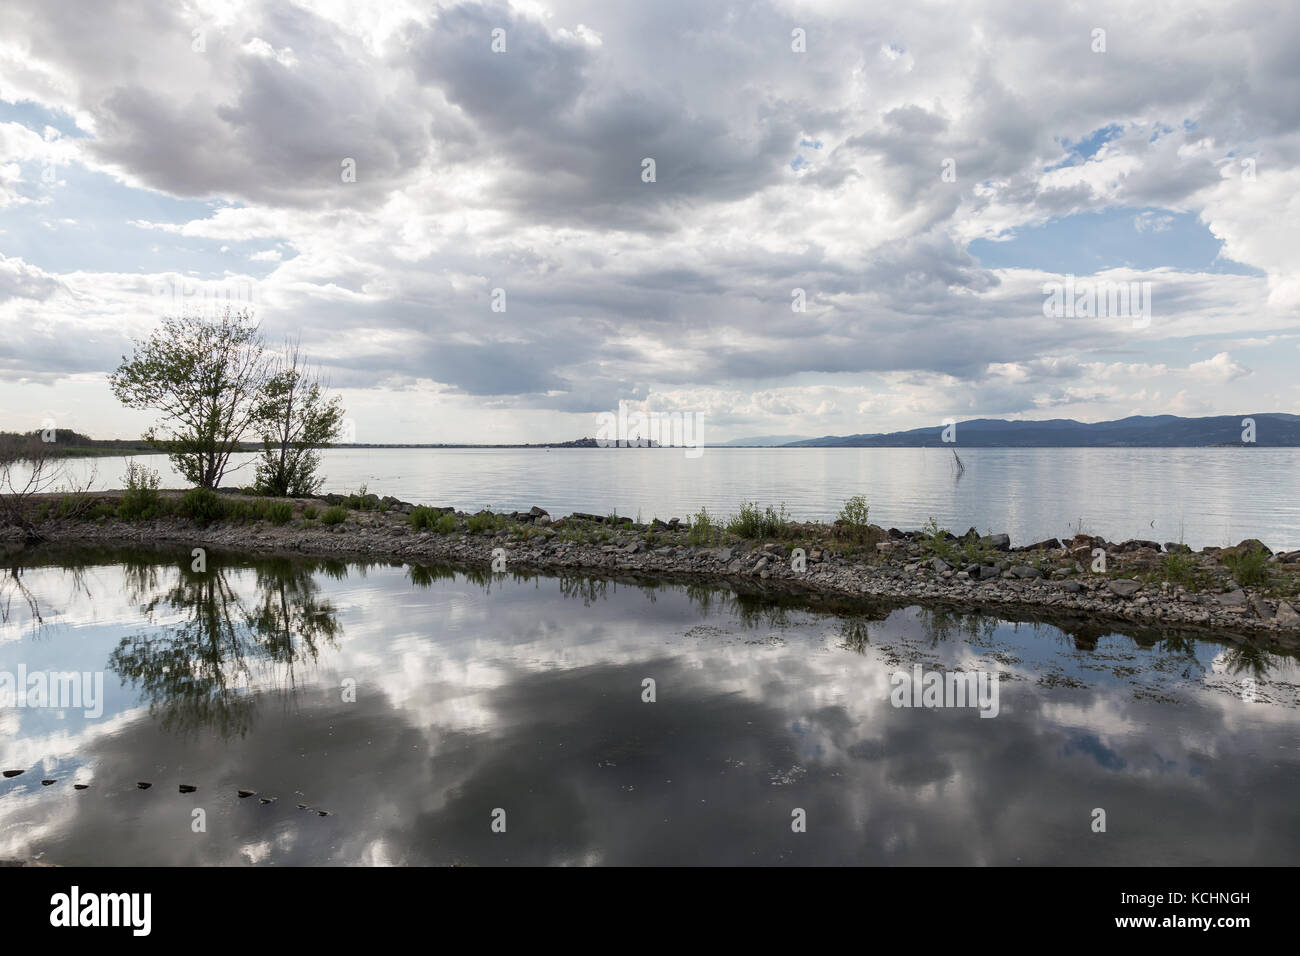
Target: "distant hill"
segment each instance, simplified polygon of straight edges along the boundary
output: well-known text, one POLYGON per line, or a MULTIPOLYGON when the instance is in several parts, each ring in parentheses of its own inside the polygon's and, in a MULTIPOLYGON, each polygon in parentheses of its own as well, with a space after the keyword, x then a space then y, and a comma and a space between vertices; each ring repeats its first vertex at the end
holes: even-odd
POLYGON ((717 443, 711 447, 767 447, 797 444, 813 440, 805 436, 793 435, 777 435, 775 436, 759 436, 735 439, 725 442, 717 443))
MULTIPOLYGON (((991 419, 968 420, 956 423, 955 435, 957 447, 1197 447, 1221 445, 1243 446, 1243 419, 1254 419, 1256 446, 1300 446, 1300 415, 1280 413, 1257 413, 1185 419, 1174 415, 1134 416, 1114 421, 1086 423, 1068 419, 1037 421, 1015 421, 991 419)), ((942 446, 943 425, 897 432, 822 437, 787 443, 780 447, 913 447, 942 446)))

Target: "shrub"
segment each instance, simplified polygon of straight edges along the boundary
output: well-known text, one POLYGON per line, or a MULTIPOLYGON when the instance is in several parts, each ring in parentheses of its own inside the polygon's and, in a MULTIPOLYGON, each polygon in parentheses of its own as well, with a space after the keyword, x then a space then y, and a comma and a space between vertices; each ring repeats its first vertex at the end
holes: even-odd
POLYGON ((1162 557, 1160 570, 1165 581, 1190 587, 1194 584, 1196 566, 1190 554, 1179 552, 1171 552, 1162 557))
POLYGON ((158 472, 132 461, 127 466, 126 487, 119 501, 118 514, 125 520, 148 519, 160 516, 165 510, 161 497, 158 491, 160 480, 158 472))
POLYGON ((447 535, 453 533, 456 529, 456 520, 454 514, 450 513, 444 513, 438 519, 434 526, 434 530, 441 535, 447 535))
POLYGON ((504 515, 499 515, 484 511, 470 516, 467 520, 468 530, 472 533, 501 530, 505 528, 508 523, 504 515))
POLYGON ((283 525, 292 519, 293 515, 293 506, 288 502, 271 502, 267 509, 267 516, 272 523, 279 525, 283 525))
POLYGON ((704 506, 699 511, 690 521, 688 536, 689 543, 696 546, 710 544, 715 540, 720 528, 707 511, 704 506))
POLYGON ((306 505, 303 509, 303 517, 307 519, 314 519, 317 515, 318 509, 313 505, 306 505))
POLYGON ((1224 565, 1228 568, 1239 585, 1246 586, 1260 585, 1266 583, 1269 577, 1267 564, 1269 555, 1261 549, 1247 549, 1225 553, 1222 559, 1224 565))
POLYGON ((193 488, 182 497, 177 507, 177 513, 196 522, 207 523, 220 520, 226 516, 228 511, 226 502, 215 492, 207 488, 193 488))
POLYGON ((848 538, 859 541, 864 541, 869 535, 869 508, 864 496, 853 496, 846 500, 838 515, 838 519, 841 523, 841 534, 848 538))
POLYGON ((413 508, 408 515, 408 521, 412 528, 418 530, 433 527, 438 517, 438 512, 427 506, 420 505, 413 508))
POLYGON ((922 536, 921 541, 923 548, 950 562, 955 559, 955 548, 947 530, 939 526, 936 519, 931 516, 922 530, 922 536))
POLYGON ((337 525, 347 520, 347 509, 342 506, 336 505, 326 509, 321 518, 322 522, 327 525, 337 525))
POLYGON ((744 502, 738 514, 727 520, 726 529, 729 533, 749 539, 783 536, 788 533, 790 522, 783 502, 778 511, 769 506, 761 512, 756 502, 744 502))

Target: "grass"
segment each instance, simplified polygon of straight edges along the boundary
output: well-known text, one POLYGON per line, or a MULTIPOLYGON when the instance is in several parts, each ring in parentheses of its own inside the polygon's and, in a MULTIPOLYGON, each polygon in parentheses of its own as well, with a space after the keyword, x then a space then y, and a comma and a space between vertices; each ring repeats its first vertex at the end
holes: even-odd
POLYGON ((316 519, 319 510, 313 505, 308 505, 303 507, 303 517, 308 520, 316 519))

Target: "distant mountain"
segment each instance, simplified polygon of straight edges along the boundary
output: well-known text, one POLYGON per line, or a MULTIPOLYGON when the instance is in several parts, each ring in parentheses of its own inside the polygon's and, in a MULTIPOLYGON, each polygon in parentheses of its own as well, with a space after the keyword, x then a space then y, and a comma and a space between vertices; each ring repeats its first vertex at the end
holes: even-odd
POLYGON ((725 442, 718 443, 713 447, 767 447, 798 444, 814 440, 805 436, 793 435, 777 435, 775 436, 759 436, 735 439, 725 442))
MULTIPOLYGON (((1068 419, 1025 421, 978 419, 957 422, 955 429, 955 447, 1195 447, 1221 445, 1243 446, 1244 418, 1254 421, 1254 444, 1258 446, 1300 446, 1300 415, 1277 413, 1250 414, 1192 418, 1169 415, 1129 417, 1115 421, 1084 423, 1068 419)), ((912 447, 943 446, 944 425, 940 425, 885 434, 879 433, 822 437, 787 443, 781 447, 912 447)))

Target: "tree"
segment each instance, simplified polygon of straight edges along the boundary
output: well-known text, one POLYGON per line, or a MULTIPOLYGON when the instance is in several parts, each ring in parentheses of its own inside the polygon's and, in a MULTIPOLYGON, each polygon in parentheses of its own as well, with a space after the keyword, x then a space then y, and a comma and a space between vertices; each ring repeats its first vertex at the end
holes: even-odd
POLYGON ((94 479, 94 473, 83 484, 63 485, 68 476, 54 448, 54 443, 45 441, 40 430, 25 434, 0 433, 0 525, 11 525, 22 529, 24 544, 38 543, 44 537, 33 520, 34 498, 57 491, 64 491, 63 513, 70 516, 85 509, 90 500, 86 493, 94 479))
POLYGON ((246 310, 233 315, 228 308, 220 320, 211 323, 197 316, 167 317, 148 339, 136 342, 132 359, 126 359, 108 379, 115 395, 126 407, 159 410, 163 416, 162 422, 150 428, 142 437, 154 447, 165 450, 181 475, 198 487, 217 488, 244 435, 257 425, 263 408, 262 391, 269 377, 259 328, 246 310))
POLYGON ((343 410, 338 396, 326 398, 318 374, 304 365, 298 343, 287 344, 283 355, 275 363, 262 390, 263 400, 260 424, 263 435, 263 452, 257 467, 257 487, 265 493, 280 496, 303 497, 316 494, 322 479, 315 474, 320 463, 317 448, 337 441, 341 434, 343 410))

